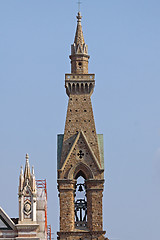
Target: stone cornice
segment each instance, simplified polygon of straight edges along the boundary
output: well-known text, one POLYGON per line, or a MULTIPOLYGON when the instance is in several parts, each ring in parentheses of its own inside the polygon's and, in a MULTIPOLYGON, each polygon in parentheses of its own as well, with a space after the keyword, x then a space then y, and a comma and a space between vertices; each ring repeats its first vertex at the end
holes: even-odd
POLYGON ((65 232, 59 231, 61 232, 57 232, 58 236, 64 235, 68 235, 72 236, 77 235, 75 236, 80 236, 85 234, 90 235, 103 235, 107 232, 105 231, 77 231, 79 232, 75 231, 65 232))
POLYGON ((39 226, 39 224, 33 224, 35 223, 31 224, 17 224, 16 227, 18 230, 25 229, 33 229, 34 230, 38 228, 39 226))
POLYGON ((103 179, 89 179, 87 180, 86 181, 86 185, 88 182, 88 184, 92 183, 90 184, 96 184, 94 185, 100 184, 104 184, 105 180, 103 179))
POLYGON ((58 184, 62 184, 60 183, 65 184, 75 184, 76 182, 76 180, 72 179, 58 179, 57 182, 58 184))

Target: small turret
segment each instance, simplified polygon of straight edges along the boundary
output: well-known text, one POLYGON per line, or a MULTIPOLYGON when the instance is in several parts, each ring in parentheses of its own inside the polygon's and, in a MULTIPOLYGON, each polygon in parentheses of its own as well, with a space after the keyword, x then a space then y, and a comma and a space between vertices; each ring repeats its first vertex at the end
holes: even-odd
POLYGON ((19 180, 20 178, 19 185, 19 222, 22 223, 26 223, 26 221, 32 221, 36 222, 36 199, 37 195, 36 188, 36 182, 34 172, 34 168, 32 168, 32 173, 31 175, 29 163, 29 157, 27 153, 26 155, 26 160, 24 174, 23 173, 23 167, 21 167, 21 170, 19 180))

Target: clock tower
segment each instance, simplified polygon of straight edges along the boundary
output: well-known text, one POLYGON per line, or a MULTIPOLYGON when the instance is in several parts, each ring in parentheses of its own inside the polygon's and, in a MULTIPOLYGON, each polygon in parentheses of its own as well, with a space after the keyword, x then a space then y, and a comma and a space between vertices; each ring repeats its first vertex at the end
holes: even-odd
POLYGON ((66 92, 69 98, 64 134, 58 134, 58 147, 57 158, 58 178, 57 180, 58 184, 60 208, 60 230, 58 233, 58 239, 63 240, 83 240, 96 239, 94 240, 106 239, 104 235, 103 224, 102 202, 104 183, 104 164, 103 141, 103 135, 96 132, 91 100, 91 96, 93 92, 95 84, 95 74, 88 74, 88 60, 89 62, 88 47, 84 40, 81 22, 82 17, 80 12, 78 12, 76 33, 75 35, 74 42, 71 46, 71 55, 69 56, 71 60, 71 74, 65 74, 65 84, 66 92))

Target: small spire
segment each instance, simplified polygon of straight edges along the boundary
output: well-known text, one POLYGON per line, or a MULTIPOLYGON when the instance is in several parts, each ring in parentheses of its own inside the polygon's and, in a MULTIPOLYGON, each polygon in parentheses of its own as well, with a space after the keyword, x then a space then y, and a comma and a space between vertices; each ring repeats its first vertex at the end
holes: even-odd
POLYGON ((81 21, 82 17, 80 12, 78 12, 77 21, 77 26, 75 38, 74 42, 78 47, 79 43, 82 47, 84 43, 85 43, 82 29, 81 21))
POLYGON ((27 152, 26 157, 26 161, 24 175, 25 180, 26 179, 30 179, 30 171, 29 160, 29 156, 27 152))
POLYGON ((35 173, 34 170, 34 166, 32 166, 32 175, 36 174, 35 173))
POLYGON ((23 166, 21 166, 20 174, 23 175, 23 166))

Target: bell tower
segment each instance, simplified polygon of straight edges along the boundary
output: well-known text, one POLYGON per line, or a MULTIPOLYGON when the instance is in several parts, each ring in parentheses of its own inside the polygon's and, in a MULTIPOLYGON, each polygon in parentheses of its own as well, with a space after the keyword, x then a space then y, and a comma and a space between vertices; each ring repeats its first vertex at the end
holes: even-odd
POLYGON ((104 236, 103 225, 102 202, 104 183, 104 165, 103 142, 103 135, 96 132, 91 100, 91 96, 93 92, 95 83, 95 74, 88 74, 88 62, 89 58, 88 51, 88 47, 85 42, 82 30, 81 19, 82 19, 80 11, 78 12, 77 21, 77 27, 74 42, 71 46, 71 53, 70 57, 71 61, 71 74, 65 74, 65 84, 66 92, 69 98, 64 134, 59 134, 58 137, 57 158, 58 178, 57 180, 58 184, 60 208, 60 231, 57 233, 60 240, 83 240, 96 239, 94 240, 106 239, 104 236))

